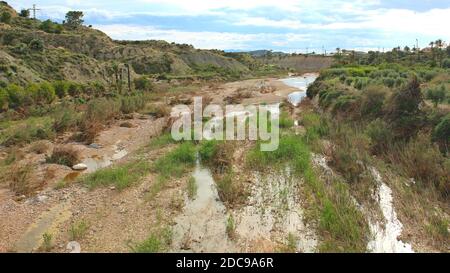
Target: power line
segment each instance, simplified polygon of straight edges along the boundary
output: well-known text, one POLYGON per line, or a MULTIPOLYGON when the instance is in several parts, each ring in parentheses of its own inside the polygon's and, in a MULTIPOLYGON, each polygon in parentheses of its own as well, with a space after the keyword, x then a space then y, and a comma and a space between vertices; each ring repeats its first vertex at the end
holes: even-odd
POLYGON ((29 11, 33 11, 33 19, 36 20, 36 11, 38 11, 42 9, 37 9, 36 6, 36 4, 33 4, 33 8, 27 9, 29 11))

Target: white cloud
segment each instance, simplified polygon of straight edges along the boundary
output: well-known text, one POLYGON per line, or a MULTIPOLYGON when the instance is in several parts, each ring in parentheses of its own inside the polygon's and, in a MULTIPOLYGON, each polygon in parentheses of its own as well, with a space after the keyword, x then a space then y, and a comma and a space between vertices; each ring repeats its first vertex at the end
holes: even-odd
POLYGON ((319 29, 335 30, 348 29, 356 29, 379 30, 389 33, 396 32, 400 34, 413 33, 450 38, 450 8, 448 9, 435 9, 423 12, 415 12, 410 10, 400 9, 379 10, 367 13, 360 21, 344 22, 337 22, 321 25, 315 25, 314 28, 319 29))
POLYGON ((303 26, 300 21, 294 20, 290 20, 286 19, 282 20, 273 20, 262 17, 246 17, 242 18, 238 21, 234 23, 234 25, 245 26, 271 27, 283 28, 292 29, 299 29, 303 26))
POLYGON ((197 32, 159 29, 154 27, 149 27, 135 26, 115 24, 116 25, 98 25, 96 27, 115 39, 126 40, 163 40, 178 43, 188 43, 193 45, 197 48, 208 49, 251 49, 251 43, 267 43, 265 48, 269 48, 273 45, 284 43, 285 44, 301 42, 309 40, 309 35, 295 34, 296 33, 280 34, 263 33, 253 34, 244 34, 225 32, 197 32))

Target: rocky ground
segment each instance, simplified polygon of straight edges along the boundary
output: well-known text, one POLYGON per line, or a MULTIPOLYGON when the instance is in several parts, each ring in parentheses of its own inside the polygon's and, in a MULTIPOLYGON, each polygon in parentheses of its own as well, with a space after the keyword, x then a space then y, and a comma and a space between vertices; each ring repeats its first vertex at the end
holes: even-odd
MULTIPOLYGON (((219 199, 214 176, 209 169, 198 164, 190 173, 179 179, 172 180, 156 194, 149 197, 149 193, 157 181, 156 175, 152 172, 135 185, 122 191, 112 187, 104 187, 90 190, 75 180, 81 173, 64 166, 45 164, 45 155, 27 152, 32 144, 22 149, 25 156, 19 164, 37 163, 35 174, 37 181, 44 181, 39 189, 31 196, 16 196, 9 190, 6 183, 0 185, 0 252, 70 252, 66 245, 74 239, 80 246, 82 252, 131 252, 135 245, 146 240, 151 235, 170 228, 172 240, 169 247, 163 251, 176 252, 269 252, 280 251, 315 252, 319 239, 313 223, 306 221, 303 185, 302 179, 291 176, 289 168, 265 177, 257 172, 249 173, 243 169, 245 154, 251 146, 247 143, 240 146, 233 156, 233 170, 244 183, 249 193, 245 201, 238 206, 228 206, 219 199), (198 186, 197 198, 191 200, 186 196, 187 181, 191 176, 195 178, 198 186), (51 249, 45 250, 44 234, 52 234, 51 249), (62 180, 68 182, 65 187, 58 189, 57 185, 62 180), (229 220, 233 219, 233 234, 228 230, 229 220), (74 231, 81 230, 78 238, 73 238, 74 231)), ((171 150, 171 145, 148 149, 150 141, 161 134, 167 121, 164 117, 157 119, 137 114, 127 121, 133 126, 120 127, 124 120, 117 121, 100 134, 93 145, 88 146, 70 142, 65 143, 79 150, 88 169, 83 173, 93 172, 97 169, 127 163, 138 157, 153 162, 171 150)), ((298 89, 287 86, 277 79, 258 79, 207 87, 183 96, 188 97, 203 95, 209 97, 212 103, 241 102, 245 104, 262 103, 276 103, 285 101, 288 95, 298 89)), ((394 212, 392 194, 374 169, 374 173, 380 184, 379 197, 383 214, 388 224, 385 229, 381 223, 374 223, 373 228, 381 244, 372 241, 371 246, 377 251, 392 250, 389 240, 398 243, 397 247, 402 250, 412 250, 410 245, 397 240, 400 222, 392 216, 394 212)), ((332 170, 328 167, 326 157, 314 156, 313 164, 325 177, 334 175, 332 170)), ((302 110, 301 106, 290 111, 293 117, 298 117, 302 110)), ((300 133, 304 131, 296 122, 296 131, 300 133)), ((57 143, 47 143, 50 151, 57 143)), ((422 246, 419 250, 432 251, 422 246)))

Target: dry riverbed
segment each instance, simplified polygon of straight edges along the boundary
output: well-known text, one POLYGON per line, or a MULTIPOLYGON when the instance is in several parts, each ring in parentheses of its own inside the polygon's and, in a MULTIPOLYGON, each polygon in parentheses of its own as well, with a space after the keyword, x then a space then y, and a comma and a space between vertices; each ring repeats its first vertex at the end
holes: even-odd
MULTIPOLYGON (((167 246, 158 250, 173 252, 272 252, 276 251, 315 252, 320 242, 314 222, 306 222, 304 180, 291 174, 290 168, 268 174, 249 171, 244 168, 245 155, 252 146, 248 141, 233 154, 233 170, 242 181, 248 196, 239 205, 231 206, 219 198, 216 178, 209 168, 199 162, 181 178, 174 178, 153 193, 159 182, 157 174, 151 171, 131 187, 120 190, 113 186, 90 189, 76 181, 79 177, 112 166, 120 166, 139 158, 144 159, 151 164, 171 151, 177 145, 171 144, 151 149, 147 147, 151 140, 161 135, 167 123, 166 117, 158 119, 136 114, 126 127, 121 126, 125 120, 117 121, 99 135, 92 146, 68 141, 63 137, 57 141, 78 150, 81 155, 80 162, 88 168, 81 172, 59 165, 45 163, 45 158, 58 143, 47 143, 49 150, 41 154, 28 152, 34 143, 20 149, 25 155, 20 164, 36 164, 32 182, 39 184, 35 192, 27 196, 18 196, 8 189, 7 184, 0 185, 0 252, 34 252, 38 251, 69 252, 67 245, 71 240, 79 243, 82 252, 129 252, 135 250, 135 246, 147 240, 151 236, 169 230, 171 239, 167 246), (192 176, 197 186, 195 198, 188 198, 187 183, 192 176), (44 234, 51 234, 51 249, 45 250, 44 234), (64 187, 57 187, 64 180, 64 187)), ((207 96, 212 103, 223 104, 232 103, 255 104, 261 103, 274 104, 287 101, 290 94, 307 91, 286 84, 278 79, 270 78, 244 81, 206 87, 182 96, 187 102, 194 96, 207 96)), ((379 185, 377 195, 382 215, 386 221, 379 222, 369 212, 366 217, 371 217, 371 231, 375 234, 368 246, 369 250, 380 252, 414 251, 410 244, 400 241, 401 223, 396 217, 392 192, 374 169, 373 174, 379 185)), ((313 161, 314 167, 326 177, 334 174, 324 157, 316 156, 313 161)), ((302 112, 301 107, 294 107, 290 114, 297 120, 302 112)), ((296 121, 294 130, 301 134, 305 131, 296 121)))

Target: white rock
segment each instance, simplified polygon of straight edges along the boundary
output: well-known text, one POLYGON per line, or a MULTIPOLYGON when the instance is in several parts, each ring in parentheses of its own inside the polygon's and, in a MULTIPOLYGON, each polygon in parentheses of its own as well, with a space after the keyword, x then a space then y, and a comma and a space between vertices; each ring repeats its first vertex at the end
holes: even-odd
POLYGON ((48 198, 48 196, 44 195, 39 195, 41 196, 37 196, 37 198, 36 198, 38 202, 45 202, 48 198))
POLYGON ((76 165, 75 165, 71 168, 74 170, 80 171, 85 170, 89 167, 85 164, 81 163, 76 165))
POLYGON ((73 241, 68 243, 66 249, 70 251, 70 253, 81 253, 81 247, 79 243, 75 241, 73 241))

